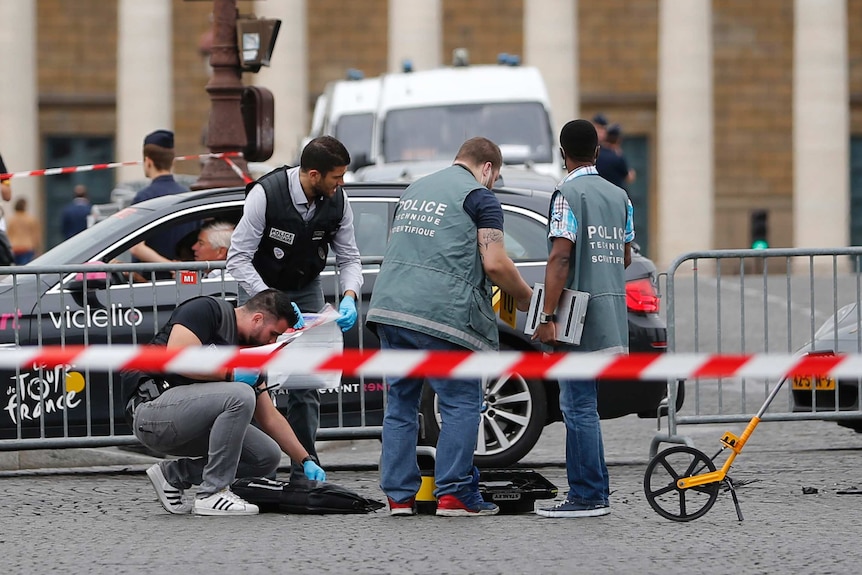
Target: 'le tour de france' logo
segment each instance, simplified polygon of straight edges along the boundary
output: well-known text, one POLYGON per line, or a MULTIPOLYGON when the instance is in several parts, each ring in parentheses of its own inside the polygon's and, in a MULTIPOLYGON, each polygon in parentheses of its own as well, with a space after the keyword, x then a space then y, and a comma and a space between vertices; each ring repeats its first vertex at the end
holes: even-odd
POLYGON ((31 370, 11 375, 12 382, 6 389, 3 410, 13 424, 35 421, 50 413, 69 411, 79 406, 82 401, 79 396, 84 391, 86 384, 84 376, 80 372, 71 370, 72 366, 66 365, 47 368, 33 365, 31 370))

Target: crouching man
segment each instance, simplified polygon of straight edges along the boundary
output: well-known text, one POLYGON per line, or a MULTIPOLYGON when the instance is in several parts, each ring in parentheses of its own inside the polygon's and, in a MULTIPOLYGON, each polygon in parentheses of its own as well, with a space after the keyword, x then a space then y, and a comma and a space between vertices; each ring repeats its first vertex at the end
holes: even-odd
MULTIPOLYGON (((170 513, 231 516, 258 514, 259 508, 232 493, 230 486, 237 477, 259 477, 274 474, 284 451, 293 461, 301 461, 307 479, 325 480, 325 473, 302 446, 287 421, 276 409, 257 375, 226 370, 215 374, 178 373, 155 375, 129 371, 122 376, 127 416, 138 439, 149 449, 181 458, 163 461, 148 468, 147 474, 163 507, 170 513), (193 505, 183 502, 183 492, 193 485, 199 485, 193 505)), ((288 296, 270 288, 259 293, 238 309, 222 300, 207 296, 193 298, 179 305, 151 343, 172 348, 270 344, 292 325, 298 324, 302 318, 288 296)))

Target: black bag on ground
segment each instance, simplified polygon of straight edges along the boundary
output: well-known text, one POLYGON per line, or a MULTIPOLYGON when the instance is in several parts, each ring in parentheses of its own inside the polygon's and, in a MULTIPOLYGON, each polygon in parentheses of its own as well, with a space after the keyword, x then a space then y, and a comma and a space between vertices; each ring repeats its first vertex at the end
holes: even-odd
POLYGON ((332 483, 307 480, 296 480, 288 482, 263 478, 243 478, 235 481, 230 488, 233 492, 247 501, 258 506, 261 512, 272 512, 306 514, 335 514, 368 513, 385 507, 385 503, 364 497, 343 487, 332 483))

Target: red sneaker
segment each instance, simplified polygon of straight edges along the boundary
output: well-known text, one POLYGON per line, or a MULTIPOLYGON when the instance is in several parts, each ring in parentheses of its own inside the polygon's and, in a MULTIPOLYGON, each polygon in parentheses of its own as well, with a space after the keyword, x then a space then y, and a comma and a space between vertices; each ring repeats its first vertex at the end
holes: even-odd
POLYGON ((411 498, 404 502, 399 503, 390 498, 387 497, 391 516, 411 516, 416 514, 415 505, 415 498, 411 498))
POLYGON ((459 499, 455 496, 450 494, 439 496, 438 501, 436 515, 449 517, 468 516, 496 515, 499 511, 498 506, 492 503, 488 503, 483 501, 480 495, 476 494, 473 504, 469 505, 459 499))

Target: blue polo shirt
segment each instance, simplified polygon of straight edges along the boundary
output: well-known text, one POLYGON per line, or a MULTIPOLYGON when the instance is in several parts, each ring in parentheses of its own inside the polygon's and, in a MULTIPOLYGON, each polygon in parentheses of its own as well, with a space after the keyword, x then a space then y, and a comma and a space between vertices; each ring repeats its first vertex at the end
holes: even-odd
MULTIPOLYGON (((146 245, 157 251, 160 255, 171 260, 178 259, 176 248, 180 240, 198 227, 198 222, 190 222, 190 223, 175 225, 155 236, 148 237, 145 241, 146 245)), ((132 202, 133 205, 153 198, 169 195, 183 193, 189 191, 187 188, 177 183, 171 174, 155 177, 150 185, 137 192, 132 202)))

